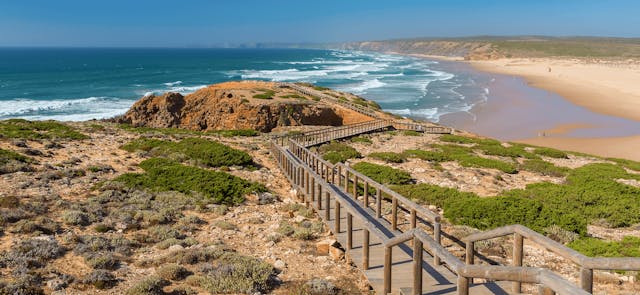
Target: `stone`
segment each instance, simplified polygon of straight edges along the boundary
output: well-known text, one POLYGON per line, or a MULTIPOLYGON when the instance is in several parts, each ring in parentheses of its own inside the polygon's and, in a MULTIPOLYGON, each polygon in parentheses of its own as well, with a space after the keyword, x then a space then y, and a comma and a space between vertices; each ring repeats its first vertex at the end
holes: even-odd
POLYGON ((330 239, 326 239, 316 243, 316 251, 317 255, 328 255, 329 253, 329 251, 333 244, 336 243, 336 240, 330 239))
POLYGON ((263 192, 265 193, 260 193, 258 196, 258 204, 261 205, 269 204, 274 203, 277 199, 278 198, 274 195, 268 192, 263 192))
POLYGON ((338 294, 339 290, 333 283, 325 279, 313 278, 305 284, 309 289, 310 294, 317 295, 324 294, 329 295, 333 295, 338 294))
POLYGON ((285 269, 286 267, 286 263, 282 260, 279 259, 275 261, 274 265, 273 265, 275 269, 280 270, 280 271, 285 269))
POLYGON ((304 216, 299 215, 295 216, 295 217, 293 221, 297 223, 299 223, 303 222, 306 218, 304 216))
POLYGON ((177 251, 185 249, 184 248, 184 247, 180 245, 173 245, 169 247, 168 246, 168 250, 174 252, 172 251, 177 251))
POLYGON ((58 291, 63 289, 68 285, 63 280, 56 278, 54 279, 49 280, 46 282, 46 286, 53 291, 58 291))
POLYGON ((342 249, 338 247, 331 246, 329 249, 329 256, 335 261, 340 261, 345 258, 345 251, 342 249))

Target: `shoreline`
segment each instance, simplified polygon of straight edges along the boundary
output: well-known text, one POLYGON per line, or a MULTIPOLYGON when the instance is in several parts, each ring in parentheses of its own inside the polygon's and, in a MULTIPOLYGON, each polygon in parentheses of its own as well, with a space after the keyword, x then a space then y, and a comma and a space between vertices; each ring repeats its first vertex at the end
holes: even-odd
POLYGON ((587 63, 583 61, 570 59, 506 59, 487 61, 467 61, 457 58, 423 55, 410 55, 412 56, 464 64, 481 73, 495 75, 496 82, 491 86, 492 94, 490 99, 473 107, 470 111, 443 115, 439 123, 452 126, 458 129, 504 140, 549 147, 607 157, 624 158, 640 162, 640 85, 635 85, 630 81, 640 81, 640 64, 587 63), (620 79, 613 81, 605 79, 599 84, 592 80, 604 78, 608 75, 620 79), (584 78, 574 78, 582 72, 586 72, 584 78), (549 71, 556 76, 544 77, 549 71), (531 136, 516 136, 528 132, 531 136))

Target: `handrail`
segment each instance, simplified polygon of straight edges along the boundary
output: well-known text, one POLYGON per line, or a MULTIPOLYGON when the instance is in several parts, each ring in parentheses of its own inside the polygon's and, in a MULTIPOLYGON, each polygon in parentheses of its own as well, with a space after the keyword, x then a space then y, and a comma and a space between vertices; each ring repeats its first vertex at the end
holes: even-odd
MULTIPOLYGON (((414 294, 419 294, 422 289, 422 251, 426 250, 436 259, 435 264, 443 263, 454 273, 458 275, 458 294, 468 294, 469 279, 482 278, 490 280, 513 281, 519 292, 521 282, 538 284, 543 288, 562 294, 589 294, 590 290, 583 281, 580 288, 553 272, 539 268, 523 267, 521 262, 522 252, 517 250, 517 245, 521 247, 523 238, 528 238, 575 261, 582 263, 581 278, 592 276, 592 269, 640 269, 640 259, 634 260, 629 265, 629 259, 611 258, 593 258, 587 257, 521 225, 513 225, 471 235, 463 239, 467 244, 467 264, 461 261, 439 243, 441 216, 425 208, 400 195, 379 183, 341 163, 334 165, 324 160, 316 153, 310 151, 307 147, 334 139, 352 136, 360 132, 374 131, 396 123, 388 120, 373 120, 336 129, 335 127, 297 136, 274 137, 271 143, 272 150, 281 168, 291 183, 305 195, 309 196, 317 205, 312 203, 316 210, 320 210, 323 196, 326 203, 325 212, 325 221, 329 222, 331 209, 335 212, 336 231, 340 233, 340 210, 344 209, 347 214, 347 251, 352 251, 353 217, 360 221, 365 236, 362 250, 364 254, 363 268, 368 269, 369 234, 371 233, 378 238, 385 249, 384 278, 384 290, 391 291, 392 248, 413 239, 414 255, 414 294), (362 210, 361 204, 349 196, 348 186, 350 182, 354 185, 353 196, 357 195, 355 188, 359 181, 378 190, 377 200, 381 199, 382 192, 390 196, 393 202, 394 216, 397 205, 412 212, 412 228, 402 233, 393 231, 386 235, 373 220, 377 219, 366 210, 362 210), (515 234, 514 261, 520 258, 520 264, 512 266, 473 265, 474 250, 472 245, 477 241, 503 236, 515 234), (415 227, 415 217, 418 213, 434 224, 433 237, 421 228, 415 227), (345 187, 331 183, 337 169, 339 178, 344 177, 345 187), (328 205, 330 196, 334 197, 336 207, 332 208, 328 205), (472 249, 469 256, 469 245, 472 249), (344 171, 344 175, 339 172, 344 171)), ((411 123, 402 123, 409 127, 411 123)), ((392 229, 396 229, 394 220, 392 229)))

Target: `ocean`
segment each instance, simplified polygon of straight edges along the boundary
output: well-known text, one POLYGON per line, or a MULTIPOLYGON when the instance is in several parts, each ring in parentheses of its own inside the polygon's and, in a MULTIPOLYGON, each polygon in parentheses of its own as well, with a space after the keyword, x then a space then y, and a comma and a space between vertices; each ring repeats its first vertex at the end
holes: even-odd
POLYGON ((486 101, 492 81, 490 76, 459 70, 451 63, 401 56, 365 52, 291 49, 136 49, 0 48, 0 119, 21 118, 36 120, 52 119, 66 121, 76 121, 107 118, 122 114, 137 100, 143 96, 171 91, 187 94, 211 84, 234 80, 253 79, 271 81, 302 81, 353 93, 378 102, 383 109, 400 115, 437 122, 443 115, 458 112, 468 112, 475 104, 486 101))

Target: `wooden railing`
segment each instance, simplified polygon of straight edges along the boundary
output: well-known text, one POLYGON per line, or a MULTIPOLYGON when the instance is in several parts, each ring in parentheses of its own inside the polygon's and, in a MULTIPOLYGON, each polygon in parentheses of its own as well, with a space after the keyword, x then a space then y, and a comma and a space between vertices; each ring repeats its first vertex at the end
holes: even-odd
MULTIPOLYGON (((640 258, 589 258, 566 247, 521 225, 514 225, 472 235, 466 237, 466 263, 461 261, 441 245, 441 216, 419 205, 342 163, 332 164, 310 150, 310 146, 363 133, 395 127, 417 130, 421 124, 400 125, 388 120, 375 120, 357 124, 314 131, 299 135, 275 137, 271 144, 272 153, 292 185, 304 195, 304 201, 319 212, 324 210, 323 220, 329 224, 332 220, 335 233, 342 233, 340 215, 346 210, 347 221, 346 232, 347 236, 346 251, 353 251, 353 219, 358 220, 363 225, 362 269, 369 270, 369 243, 371 234, 380 240, 385 249, 384 266, 384 293, 392 291, 392 268, 393 248, 412 240, 414 269, 413 278, 413 294, 422 294, 422 264, 427 263, 423 258, 423 251, 427 251, 433 258, 432 265, 442 264, 458 276, 457 294, 469 294, 469 285, 474 278, 501 281, 512 281, 515 294, 520 292, 522 283, 538 284, 542 294, 591 294, 594 269, 640 270, 640 258), (527 238, 574 262, 581 267, 581 288, 547 269, 522 266, 522 252, 523 238, 527 238), (514 266, 473 265, 475 255, 474 242, 495 238, 514 234, 514 266), (398 228, 400 211, 408 212, 410 227, 402 233, 398 228), (391 213, 388 218, 382 211, 382 202, 391 202, 391 213), (391 234, 384 233, 384 224, 390 225, 391 234), (423 225, 432 230, 432 235, 426 232, 423 225), (331 213, 331 199, 335 200, 331 213), (375 207, 371 208, 372 200, 375 207)), ((419 131, 441 131, 424 129, 419 131)))
MULTIPOLYGON (((517 266, 521 266, 523 261, 523 240, 526 238, 552 252, 576 264, 580 269, 580 284, 581 288, 588 292, 593 292, 593 270, 640 270, 640 258, 599 258, 588 257, 549 238, 521 225, 510 225, 483 232, 470 235, 463 239, 466 243, 466 263, 470 265, 474 264, 475 250, 475 243, 479 241, 491 239, 510 235, 514 235, 513 256, 513 265, 517 266)), ((513 284, 514 292, 520 293, 521 285, 517 282, 513 284)))

